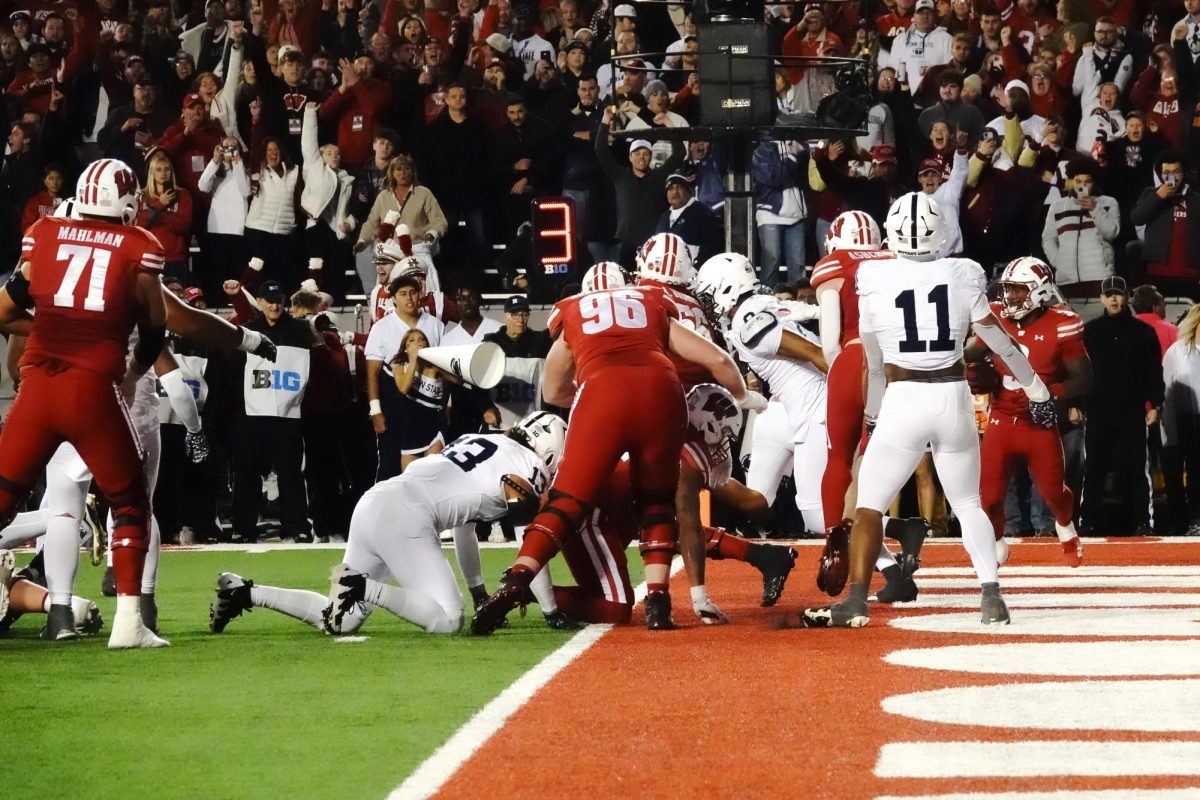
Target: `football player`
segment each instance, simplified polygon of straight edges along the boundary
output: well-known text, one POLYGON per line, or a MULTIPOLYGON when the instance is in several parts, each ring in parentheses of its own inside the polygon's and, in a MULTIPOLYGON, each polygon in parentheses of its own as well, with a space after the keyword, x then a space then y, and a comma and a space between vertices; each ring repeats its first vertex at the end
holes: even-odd
POLYGON ((556 304, 547 326, 556 337, 545 363, 542 392, 548 403, 563 406, 573 405, 565 457, 544 507, 527 530, 516 563, 505 575, 497 592, 478 608, 471 631, 486 636, 502 624, 508 612, 525 602, 526 590, 537 571, 559 550, 564 539, 576 534, 598 499, 600 491, 625 452, 630 457, 634 504, 637 510, 648 591, 645 605, 648 630, 668 630, 675 627, 670 615, 669 566, 678 537, 673 501, 679 478, 679 455, 687 429, 684 393, 669 353, 700 364, 746 408, 760 408, 767 405, 761 395, 748 391, 737 367, 727 353, 677 321, 678 312, 659 292, 636 288, 617 288, 574 296, 556 304))
POLYGON ((462 627, 464 603, 456 578, 441 550, 439 531, 466 525, 470 521, 494 521, 509 513, 528 518, 555 473, 566 436, 566 426, 558 416, 538 410, 504 434, 476 434, 460 437, 440 453, 415 461, 404 473, 375 485, 360 500, 354 509, 343 562, 333 569, 329 597, 311 591, 260 585, 233 573, 219 574, 215 599, 210 608, 210 630, 220 634, 234 618, 256 606, 270 608, 337 635, 356 631, 375 607, 382 608, 432 633, 455 633, 462 627), (390 575, 401 585, 386 584, 390 575))
MULTIPOLYGON (((1002 565, 1007 559, 1008 546, 1003 538, 1006 495, 1017 463, 1026 463, 1038 491, 1055 518, 1055 527, 1067 564, 1077 568, 1083 561, 1083 549, 1073 521, 1073 493, 1066 484, 1062 442, 1057 427, 1047 428, 1033 421, 1027 396, 1002 363, 992 372, 986 344, 977 336, 966 347, 967 362, 982 362, 983 372, 999 379, 987 381, 987 389, 992 395, 988 423, 981 445, 981 493, 983 506, 992 521, 997 544, 997 558, 1002 565)), ((992 304, 992 310, 1004 331, 1014 339, 1057 402, 1078 398, 1089 390, 1092 377, 1091 363, 1083 343, 1083 320, 1065 305, 1054 284, 1050 267, 1039 259, 1024 256, 1007 264, 999 280, 1001 300, 992 304)))
POLYGON ((944 238, 941 213, 935 201, 922 193, 909 193, 892 204, 886 222, 888 244, 898 257, 864 261, 859 267, 856 280, 860 299, 860 334, 869 370, 865 413, 870 437, 860 469, 857 508, 850 544, 850 589, 846 601, 802 612, 802 624, 813 627, 859 627, 868 623, 868 591, 872 568, 883 540, 882 515, 929 446, 948 501, 962 525, 963 539, 982 587, 981 618, 984 624, 1008 624, 1009 613, 1000 591, 992 526, 979 500, 979 443, 975 427, 972 397, 964 376, 963 343, 970 326, 1006 366, 1028 398, 1032 417, 1039 425, 1052 426, 1056 418, 1049 390, 993 316, 986 297, 986 279, 980 265, 967 259, 936 257, 944 238))

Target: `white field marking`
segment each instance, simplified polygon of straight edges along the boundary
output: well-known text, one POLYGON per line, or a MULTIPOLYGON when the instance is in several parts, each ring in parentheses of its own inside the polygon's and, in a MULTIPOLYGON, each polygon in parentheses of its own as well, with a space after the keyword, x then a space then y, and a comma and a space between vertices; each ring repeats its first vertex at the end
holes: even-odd
POLYGON ((876 776, 886 778, 1026 777, 1041 776, 1200 776, 1200 742, 1102 742, 1080 741, 1027 741, 1023 742, 911 742, 884 744, 875 767, 876 776))
POLYGON ((1008 642, 1001 644, 966 645, 906 649, 891 652, 882 658, 886 663, 916 668, 970 673, 1027 676, 1101 677, 1114 676, 1200 676, 1200 639, 1186 640, 1140 641, 1061 642, 1038 643, 1008 642))
POLYGON ((888 624, 899 629, 935 633, 974 634, 1001 637, 1036 635, 1046 636, 1115 637, 1187 636, 1200 637, 1200 613, 1195 609, 1161 609, 1098 608, 1094 609, 1033 609, 1014 614, 1010 625, 982 625, 978 612, 918 615, 901 617, 890 620, 888 624))
MULTIPOLYGON (((1173 680, 1092 680, 1073 682, 1016 683, 946 688, 887 697, 880 703, 884 711, 899 716, 933 722, 1004 729, 1077 730, 1200 733, 1200 679, 1173 680)), ((1041 773, 1035 765, 1027 775, 1077 773, 1041 773)), ((1193 774, 1200 774, 1200 763, 1196 763, 1193 774)))
MULTIPOLYGON (((1093 576, 1072 574, 1068 575, 1022 576, 1010 577, 1006 575, 1001 576, 1002 589, 1032 588, 1200 588, 1200 573, 1192 575, 1144 575, 1126 573, 1119 575, 1101 575, 1093 576)), ((922 570, 915 575, 919 589, 973 589, 978 591, 979 581, 972 577, 925 578, 922 570)))
MULTIPOLYGON (((1200 606, 1200 593, 1136 593, 1124 592, 1102 593, 1038 593, 1006 592, 1004 596, 1009 608, 1063 608, 1118 607, 1124 608, 1145 607, 1200 606)), ((980 602, 979 593, 928 593, 922 592, 916 601, 895 605, 901 609, 947 608, 952 609, 978 609, 980 602)))
POLYGON ((1188 788, 1174 789, 1125 789, 1074 791, 1069 790, 1043 791, 980 792, 897 796, 879 796, 874 800, 1194 800, 1200 796, 1200 786, 1188 788))
MULTIPOLYGON (((556 650, 528 670, 476 713, 397 787, 388 796, 388 800, 412 800, 427 798, 437 793, 468 759, 505 725, 508 719, 530 700, 534 695, 560 672, 600 640, 613 626, 605 624, 593 624, 582 629, 556 650)), ((641 583, 634 591, 635 604, 643 601, 646 594, 646 583, 641 583)), ((682 558, 675 556, 670 575, 675 576, 683 567, 682 558)))
POLYGON ((348 636, 339 636, 331 637, 336 643, 360 643, 368 641, 371 637, 362 635, 352 635, 348 636))
MULTIPOLYGON (((1010 564, 1001 568, 1001 574, 1008 576, 1065 576, 1122 576, 1137 575, 1160 576, 1191 576, 1200 575, 1200 565, 1169 566, 1139 565, 1082 566, 1077 568, 1071 568, 1067 566, 1014 566, 1010 564)), ((974 577, 975 573, 972 567, 921 567, 917 576, 950 577, 974 577)))

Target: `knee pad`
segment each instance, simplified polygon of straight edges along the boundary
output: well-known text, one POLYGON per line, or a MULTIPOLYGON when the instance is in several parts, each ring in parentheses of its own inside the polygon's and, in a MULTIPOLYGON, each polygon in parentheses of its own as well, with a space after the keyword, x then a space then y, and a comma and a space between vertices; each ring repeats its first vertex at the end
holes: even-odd
POLYGON ((590 510, 589 504, 561 491, 552 488, 546 501, 532 524, 527 526, 526 534, 532 530, 538 531, 550 539, 559 547, 564 539, 578 530, 590 510))

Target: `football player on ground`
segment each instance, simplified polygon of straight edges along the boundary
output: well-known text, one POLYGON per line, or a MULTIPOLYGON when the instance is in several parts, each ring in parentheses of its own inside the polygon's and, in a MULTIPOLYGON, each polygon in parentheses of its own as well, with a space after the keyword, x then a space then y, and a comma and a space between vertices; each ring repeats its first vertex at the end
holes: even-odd
POLYGON ((679 475, 679 453, 684 443, 687 421, 683 390, 669 353, 704 366, 731 393, 742 407, 761 408, 767 404, 761 396, 747 390, 735 363, 728 354, 677 321, 678 312, 656 290, 619 288, 578 295, 557 303, 547 326, 557 337, 546 360, 542 391, 547 403, 573 407, 564 458, 546 503, 526 532, 516 563, 505 575, 497 592, 479 607, 471 626, 474 633, 486 636, 502 624, 509 611, 524 603, 531 578, 560 548, 565 538, 575 535, 599 498, 599 492, 624 454, 628 453, 647 582, 646 621, 650 630, 666 630, 675 627, 670 615, 669 567, 678 537, 673 503, 679 475))
POLYGON ((566 435, 566 424, 551 413, 538 411, 530 414, 505 434, 479 434, 460 437, 439 453, 414 461, 404 473, 373 486, 355 506, 343 562, 334 568, 328 597, 312 591, 259 585, 234 573, 219 574, 215 599, 210 608, 210 630, 220 634, 231 620, 254 607, 270 608, 336 635, 356 631, 375 607, 382 608, 432 633, 455 633, 462 627, 464 600, 452 570, 441 550, 439 531, 465 525, 471 521, 494 521, 509 513, 528 518, 556 470, 566 435), (400 586, 387 585, 388 576, 395 578, 400 586))
MULTIPOLYGON (((882 240, 876 221, 862 211, 847 211, 834 218, 826 238, 826 255, 814 267, 812 281, 820 311, 821 348, 829 365, 827 380, 827 462, 820 484, 827 542, 818 573, 818 587, 835 597, 844 589, 848 568, 848 543, 852 520, 845 517, 846 508, 855 508, 851 488, 863 427, 863 353, 858 328, 858 297, 855 287, 857 265, 866 260, 891 256, 881 250, 882 240)), ((912 576, 919 564, 919 551, 929 528, 924 518, 905 519, 885 518, 885 534, 902 542, 902 556, 899 561, 884 547, 875 564, 888 582, 874 597, 882 603, 915 601, 918 590, 912 576)))
POLYGON ((6 526, 58 446, 65 440, 75 445, 114 510, 116 525, 113 546, 118 598, 109 648, 163 647, 169 644, 144 627, 138 601, 149 536, 150 509, 139 449, 117 386, 138 380, 158 359, 165 336, 166 311, 159 277, 165 261, 161 244, 147 231, 131 225, 139 206, 139 184, 133 171, 121 161, 102 159, 86 167, 75 193, 80 220, 44 217, 27 230, 22 241, 21 263, 8 284, 8 294, 19 307, 37 309, 22 360, 22 385, 0 437, 0 519, 6 526), (129 337, 136 324, 140 335, 131 360, 126 358, 129 337))
POLYGON ((892 204, 886 222, 888 245, 899 257, 865 261, 858 268, 857 283, 860 300, 860 333, 868 368, 866 416, 871 434, 860 469, 857 508, 850 544, 849 597, 836 605, 804 610, 801 624, 812 627, 859 627, 868 623, 868 593, 873 564, 883 540, 882 515, 929 446, 950 506, 961 523, 963 540, 982 587, 981 617, 984 624, 1009 623, 1009 613, 1000 591, 992 526, 979 500, 979 446, 971 394, 965 380, 963 342, 970 327, 1008 368, 1029 398, 1031 415, 1039 424, 1054 425, 1055 413, 1049 390, 993 316, 986 297, 986 277, 978 263, 965 259, 936 257, 943 240, 943 220, 936 202, 923 193, 909 193, 892 204))
POLYGON ((817 310, 816 306, 776 299, 773 295, 762 294, 754 268, 745 256, 735 253, 722 253, 707 260, 696 276, 696 294, 713 320, 730 325, 730 338, 739 357, 772 389, 772 403, 756 418, 747 483, 748 487, 761 493, 771 505, 783 477, 791 465, 796 489, 796 502, 808 531, 825 531, 820 484, 826 461, 826 360, 814 335, 799 324, 817 310))
MULTIPOLYGON (((715 498, 750 517, 770 511, 764 497, 731 478, 731 447, 741 428, 741 412, 725 388, 705 383, 690 390, 687 396, 689 423, 687 441, 680 455, 680 482, 676 497, 681 543, 686 540, 685 531, 694 527, 696 537, 705 542, 708 558, 740 560, 760 570, 763 580, 762 607, 776 604, 797 556, 791 548, 752 542, 717 528, 701 525, 698 500, 701 489, 710 489, 715 498)), ((639 535, 632 505, 628 461, 622 461, 605 485, 595 511, 585 521, 579 536, 564 541, 563 556, 576 580, 576 586, 554 588, 558 603, 570 616, 590 622, 628 623, 632 615, 633 593, 625 556, 626 548, 639 535)), ((728 621, 724 617, 705 608, 693 608, 704 624, 728 621)))
MULTIPOLYGON (((11 622, 25 614, 50 614, 52 609, 51 594, 46 588, 22 576, 19 570, 14 573, 12 552, 0 549, 0 618, 7 623, 0 627, 0 636, 7 635, 11 622)), ((96 604, 85 598, 69 595, 70 608, 73 612, 71 638, 94 635, 102 629, 103 619, 96 604)))
MULTIPOLYGON (((981 445, 981 492, 983 506, 993 523, 999 564, 1007 560, 1008 546, 1004 539, 1005 501, 1015 466, 1025 461, 1036 486, 1055 519, 1055 527, 1067 564, 1077 568, 1083 561, 1083 549, 1073 521, 1074 495, 1065 482, 1065 468, 1061 437, 1056 426, 1048 428, 1033 421, 1027 396, 1003 365, 996 365, 1000 380, 986 382, 992 395, 988 424, 981 445)), ((1079 397, 1089 390, 1092 378, 1091 364, 1083 342, 1083 320, 1064 304, 1053 282, 1051 268, 1039 259, 1025 256, 1008 263, 999 280, 1002 299, 991 306, 1004 331, 1014 339, 1057 402, 1079 397)), ((982 362, 988 354, 986 345, 977 335, 968 345, 965 352, 968 362, 982 362)), ((986 375, 991 364, 980 364, 986 375)))

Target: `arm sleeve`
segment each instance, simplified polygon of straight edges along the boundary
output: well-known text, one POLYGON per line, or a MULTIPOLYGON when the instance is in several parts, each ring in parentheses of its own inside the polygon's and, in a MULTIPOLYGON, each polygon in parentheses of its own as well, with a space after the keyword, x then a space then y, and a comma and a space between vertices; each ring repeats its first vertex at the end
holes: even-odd
POLYGON ((860 339, 863 347, 867 373, 867 385, 864 414, 872 419, 878 416, 886 384, 883 355, 875 332, 868 321, 868 299, 860 296, 860 339))
POLYGON ((818 302, 820 310, 820 328, 821 346, 827 362, 831 363, 840 350, 839 344, 842 325, 839 293, 833 289, 818 293, 818 302))
POLYGON ((185 381, 181 370, 177 368, 158 377, 167 397, 173 410, 189 432, 195 433, 201 431, 201 424, 199 412, 191 389, 185 381))

